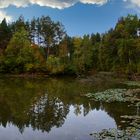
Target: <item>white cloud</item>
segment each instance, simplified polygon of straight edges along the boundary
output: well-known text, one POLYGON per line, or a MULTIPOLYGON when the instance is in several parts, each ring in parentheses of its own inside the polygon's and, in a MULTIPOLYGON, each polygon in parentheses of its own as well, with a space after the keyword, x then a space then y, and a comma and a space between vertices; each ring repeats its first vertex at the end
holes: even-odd
POLYGON ((0 11, 0 21, 1 21, 5 18, 9 23, 12 19, 12 17, 8 15, 7 14, 6 12, 2 11, 0 11))
MULTIPOLYGON (((32 5, 36 5, 49 7, 54 8, 62 9, 70 7, 74 5, 79 2, 85 4, 91 4, 102 5, 112 0, 0 0, 0 9, 3 9, 9 7, 11 5, 18 7, 26 7, 32 5)), ((139 10, 140 12, 140 0, 121 0, 127 3, 127 7, 130 8, 134 8, 132 9, 139 10)), ((4 11, 0 10, 0 20, 4 18, 5 18, 9 21, 11 21, 12 17, 7 15, 4 11)))
POLYGON ((11 6, 9 5, 13 5, 17 7, 25 7, 31 4, 36 4, 40 6, 47 6, 49 7, 61 9, 69 7, 79 2, 86 4, 96 4, 101 5, 105 4, 105 3, 110 0, 0 0, 0 8, 5 8, 11 6))
POLYGON ((140 0, 122 0, 125 2, 129 2, 129 7, 133 7, 132 8, 136 7, 140 7, 140 0))
MULTIPOLYGON (((49 7, 54 8, 62 9, 70 7, 74 5, 79 2, 81 3, 88 4, 93 4, 102 5, 106 3, 108 3, 106 2, 110 0, 0 0, 0 9, 3 9, 8 7, 12 5, 13 6, 15 6, 19 8, 20 7, 26 7, 30 5, 36 5, 49 7)), ((11 21, 12 19, 12 17, 6 14, 7 13, 2 10, 0 10, 0 21, 4 18, 8 19, 7 20, 7 21, 11 21)))
MULTIPOLYGON (((81 3, 88 4, 93 4, 102 5, 108 2, 108 1, 112 1, 110 0, 0 0, 0 9, 6 8, 10 6, 11 5, 18 7, 26 7, 30 5, 34 5, 35 4, 41 6, 45 6, 53 8, 63 9, 74 5, 75 4, 79 2, 81 3)), ((129 6, 136 7, 140 7, 140 0, 123 0, 121 1, 128 2, 129 4, 129 6)), ((119 0, 115 0, 117 1, 119 0)))
POLYGON ((97 4, 102 5, 108 2, 110 0, 80 0, 80 2, 90 4, 97 4))

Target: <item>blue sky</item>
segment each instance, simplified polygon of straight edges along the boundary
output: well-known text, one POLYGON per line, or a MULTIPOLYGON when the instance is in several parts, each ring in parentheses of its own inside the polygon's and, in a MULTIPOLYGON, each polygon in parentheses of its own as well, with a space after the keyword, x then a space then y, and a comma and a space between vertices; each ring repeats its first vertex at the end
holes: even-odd
POLYGON ((85 34, 89 34, 98 32, 102 33, 113 27, 117 21, 119 17, 124 16, 125 16, 130 13, 131 14, 138 14, 139 16, 140 10, 140 0, 49 0, 19 0, 0 0, 0 18, 6 17, 8 21, 9 20, 16 20, 20 15, 24 15, 25 19, 30 19, 35 16, 36 17, 38 17, 42 15, 49 15, 53 20, 62 22, 63 26, 64 25, 67 32, 69 36, 81 36, 85 34))

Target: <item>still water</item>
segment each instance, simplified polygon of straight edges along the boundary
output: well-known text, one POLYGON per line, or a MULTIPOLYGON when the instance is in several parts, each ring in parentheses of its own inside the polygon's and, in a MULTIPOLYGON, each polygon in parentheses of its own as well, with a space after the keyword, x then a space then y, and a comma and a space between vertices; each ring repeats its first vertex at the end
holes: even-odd
POLYGON ((129 107, 123 103, 115 103, 107 104, 99 102, 95 102, 85 98, 86 97, 80 96, 89 92, 93 92, 100 91, 111 88, 119 87, 124 86, 117 83, 104 81, 96 82, 92 82, 80 81, 74 78, 48 78, 34 79, 12 78, 1 78, 0 81, 0 140, 93 140, 92 136, 88 135, 91 133, 101 131, 102 129, 113 128, 118 128, 125 129, 126 126, 121 123, 120 115, 133 115, 137 112, 135 108, 129 107))

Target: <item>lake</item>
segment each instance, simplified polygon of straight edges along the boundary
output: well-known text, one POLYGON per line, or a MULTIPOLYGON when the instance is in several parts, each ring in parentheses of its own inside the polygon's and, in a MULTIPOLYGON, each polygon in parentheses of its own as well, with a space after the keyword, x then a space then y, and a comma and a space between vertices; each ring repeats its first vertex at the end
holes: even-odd
POLYGON ((73 77, 69 78, 35 78, 31 79, 25 78, 0 78, 0 139, 3 140, 67 140, 91 140, 95 139, 89 134, 91 133, 100 131, 103 129, 116 128, 121 129, 125 129, 127 125, 122 122, 120 115, 134 115, 138 113, 138 110, 134 107, 128 107, 128 103, 108 103, 96 102, 86 98, 81 95, 91 92, 102 91, 106 89, 115 88, 121 88, 125 86, 119 82, 112 82, 103 80, 90 82, 88 81, 82 81, 73 77))

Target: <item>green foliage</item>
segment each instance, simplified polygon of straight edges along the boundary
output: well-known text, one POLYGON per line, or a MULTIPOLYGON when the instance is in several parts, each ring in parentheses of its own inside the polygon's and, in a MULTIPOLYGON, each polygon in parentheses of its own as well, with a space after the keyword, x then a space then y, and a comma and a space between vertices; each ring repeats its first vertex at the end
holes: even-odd
POLYGON ((21 30, 16 32, 11 39, 6 49, 5 54, 6 52, 5 64, 7 68, 7 71, 9 68, 9 72, 22 72, 26 71, 25 66, 25 64, 30 63, 32 62, 33 58, 33 49, 31 48, 31 44, 28 38, 28 34, 26 30, 23 27, 21 30))
POLYGON ((54 74, 63 73, 64 71, 64 65, 61 63, 60 58, 56 57, 52 55, 50 55, 47 60, 47 71, 48 69, 49 73, 54 74))
POLYGON ((5 52, 6 56, 4 61, 7 72, 19 73, 24 72, 28 72, 32 71, 41 64, 44 60, 44 59, 39 49, 34 46, 32 46, 30 40, 28 38, 28 32, 23 28, 20 29, 22 30, 17 31, 13 36, 9 43, 5 52))
POLYGON ((73 43, 74 48, 73 59, 73 63, 75 70, 76 73, 79 74, 84 72, 90 68, 91 68, 92 64, 92 60, 93 50, 91 42, 89 36, 84 36, 82 40, 82 38, 74 38, 73 43))
POLYGON ((102 35, 98 33, 89 35, 85 35, 82 37, 68 37, 65 32, 63 25, 61 23, 52 21, 51 17, 45 16, 38 18, 34 18, 30 21, 25 21, 21 15, 18 20, 8 25, 4 19, 0 25, 0 32, 3 32, 0 35, 0 71, 5 73, 10 72, 14 73, 29 72, 47 72, 51 74, 65 73, 72 74, 77 74, 77 75, 85 73, 91 70, 98 71, 113 71, 121 73, 133 74, 136 73, 140 74, 140 39, 136 33, 138 28, 140 28, 140 22, 139 18, 135 15, 129 15, 126 17, 121 17, 116 24, 115 28, 110 30, 102 35))
POLYGON ((115 29, 112 29, 108 31, 109 32, 103 35, 101 43, 99 43, 99 47, 96 50, 96 56, 98 56, 98 60, 96 61, 100 62, 94 66, 98 69, 96 70, 110 71, 114 71, 126 73, 131 74, 139 72, 138 70, 140 59, 140 39, 138 38, 136 32, 138 27, 139 28, 140 27, 140 23, 138 18, 137 16, 129 15, 127 17, 123 17, 119 19, 118 23, 116 25, 115 29))
POLYGON ((11 30, 6 21, 6 19, 5 19, 1 22, 0 27, 0 53, 3 52, 6 48, 10 39, 12 34, 11 31, 11 30))

